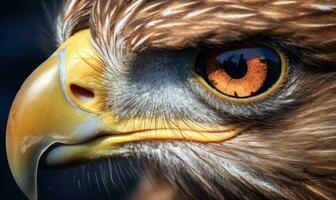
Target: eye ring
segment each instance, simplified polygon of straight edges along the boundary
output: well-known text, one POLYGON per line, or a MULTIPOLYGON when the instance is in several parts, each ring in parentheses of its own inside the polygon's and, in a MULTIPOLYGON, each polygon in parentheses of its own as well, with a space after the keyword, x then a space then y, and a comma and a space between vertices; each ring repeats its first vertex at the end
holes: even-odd
POLYGON ((285 81, 287 76, 288 71, 287 60, 285 56, 280 50, 267 46, 260 46, 259 44, 259 47, 264 47, 273 50, 277 55, 281 63, 280 66, 280 73, 277 80, 272 85, 272 86, 262 93, 252 96, 248 97, 240 98, 233 97, 222 93, 212 86, 209 83, 202 75, 197 72, 197 71, 198 64, 196 60, 192 71, 192 75, 196 80, 204 89, 209 91, 218 98, 228 103, 235 104, 241 104, 254 103, 263 101, 279 90, 285 81))

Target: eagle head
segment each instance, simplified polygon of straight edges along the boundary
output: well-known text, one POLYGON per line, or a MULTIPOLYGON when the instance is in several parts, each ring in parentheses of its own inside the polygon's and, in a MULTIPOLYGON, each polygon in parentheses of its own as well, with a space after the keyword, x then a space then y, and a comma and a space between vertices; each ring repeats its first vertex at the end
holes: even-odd
POLYGON ((7 154, 11 170, 18 185, 29 198, 37 200, 36 177, 39 160, 43 153, 46 166, 61 167, 90 160, 130 156, 145 162, 147 170, 160 180, 168 184, 177 199, 332 199, 336 196, 336 2, 332 0, 295 0, 291 1, 277 0, 206 0, 202 1, 90 0, 69 0, 64 3, 56 21, 55 30, 58 47, 55 53, 29 76, 15 98, 9 117, 6 136, 7 154))

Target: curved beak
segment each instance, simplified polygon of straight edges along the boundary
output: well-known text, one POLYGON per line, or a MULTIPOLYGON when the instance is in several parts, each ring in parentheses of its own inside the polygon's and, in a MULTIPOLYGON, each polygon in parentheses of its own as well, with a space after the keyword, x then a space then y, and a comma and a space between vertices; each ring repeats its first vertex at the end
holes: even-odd
POLYGON ((88 31, 83 31, 78 33, 61 46, 52 56, 32 73, 25 82, 18 93, 14 101, 10 112, 7 126, 6 141, 7 155, 11 170, 16 181, 26 195, 32 199, 36 199, 36 171, 39 159, 44 151, 54 143, 58 142, 66 144, 80 143, 94 137, 99 133, 104 131, 104 127, 95 112, 102 106, 98 103, 103 94, 101 87, 93 77, 94 73, 100 73, 98 60, 89 43, 90 40, 88 31), (97 66, 93 71, 92 66, 97 66))
POLYGON ((115 114, 110 111, 105 104, 107 97, 104 75, 104 66, 91 44, 90 30, 84 30, 77 33, 70 38, 46 61, 31 74, 20 89, 13 103, 9 116, 6 135, 6 147, 9 164, 14 177, 19 186, 28 198, 37 199, 36 177, 39 160, 48 147, 55 143, 63 144, 46 154, 46 164, 52 166, 62 166, 73 163, 106 156, 123 155, 127 153, 119 146, 124 143, 147 140, 167 139, 190 140, 200 142, 214 142, 226 140, 240 133, 245 127, 240 125, 221 126, 214 129, 205 126, 201 127, 194 124, 176 123, 176 128, 181 134, 172 131, 172 126, 159 119, 153 124, 151 119, 130 119, 126 122, 119 121, 115 114), (149 125, 144 127, 144 123, 149 125))

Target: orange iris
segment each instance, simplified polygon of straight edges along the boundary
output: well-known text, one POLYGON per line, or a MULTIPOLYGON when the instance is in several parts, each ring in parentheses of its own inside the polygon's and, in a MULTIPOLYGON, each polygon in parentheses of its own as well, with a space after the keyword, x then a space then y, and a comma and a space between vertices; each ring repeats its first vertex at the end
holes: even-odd
POLYGON ((220 65, 215 63, 214 64, 210 64, 206 71, 209 80, 213 85, 217 89, 221 92, 225 94, 230 96, 241 97, 246 97, 251 96, 257 92, 263 85, 266 79, 267 75, 267 65, 259 58, 255 58, 247 61, 247 72, 243 77, 239 78, 234 78, 229 75, 224 69, 222 69, 220 65))

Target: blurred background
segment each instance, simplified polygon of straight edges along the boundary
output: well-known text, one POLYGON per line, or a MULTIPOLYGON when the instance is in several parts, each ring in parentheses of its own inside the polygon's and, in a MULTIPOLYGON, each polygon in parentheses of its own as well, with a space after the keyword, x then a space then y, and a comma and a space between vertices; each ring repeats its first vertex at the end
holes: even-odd
MULTIPOLYGON (((57 11, 57 7, 61 2, 61 0, 2 0, 0 8, 0 118, 0 133, 1 137, 0 144, 0 200, 21 200, 26 199, 17 186, 12 176, 7 162, 5 146, 5 132, 7 117, 12 102, 20 86, 30 73, 52 53, 56 48, 53 42, 53 35, 50 30, 52 25, 49 21, 49 16, 54 16, 57 11)), ((38 180, 39 200, 57 200, 62 199, 62 200, 78 198, 82 200, 91 199, 125 199, 130 192, 134 189, 138 178, 137 170, 135 170, 131 161, 124 159, 119 159, 112 162, 102 161, 99 163, 91 163, 75 167, 62 170, 51 170, 43 169, 39 171, 38 180)))

